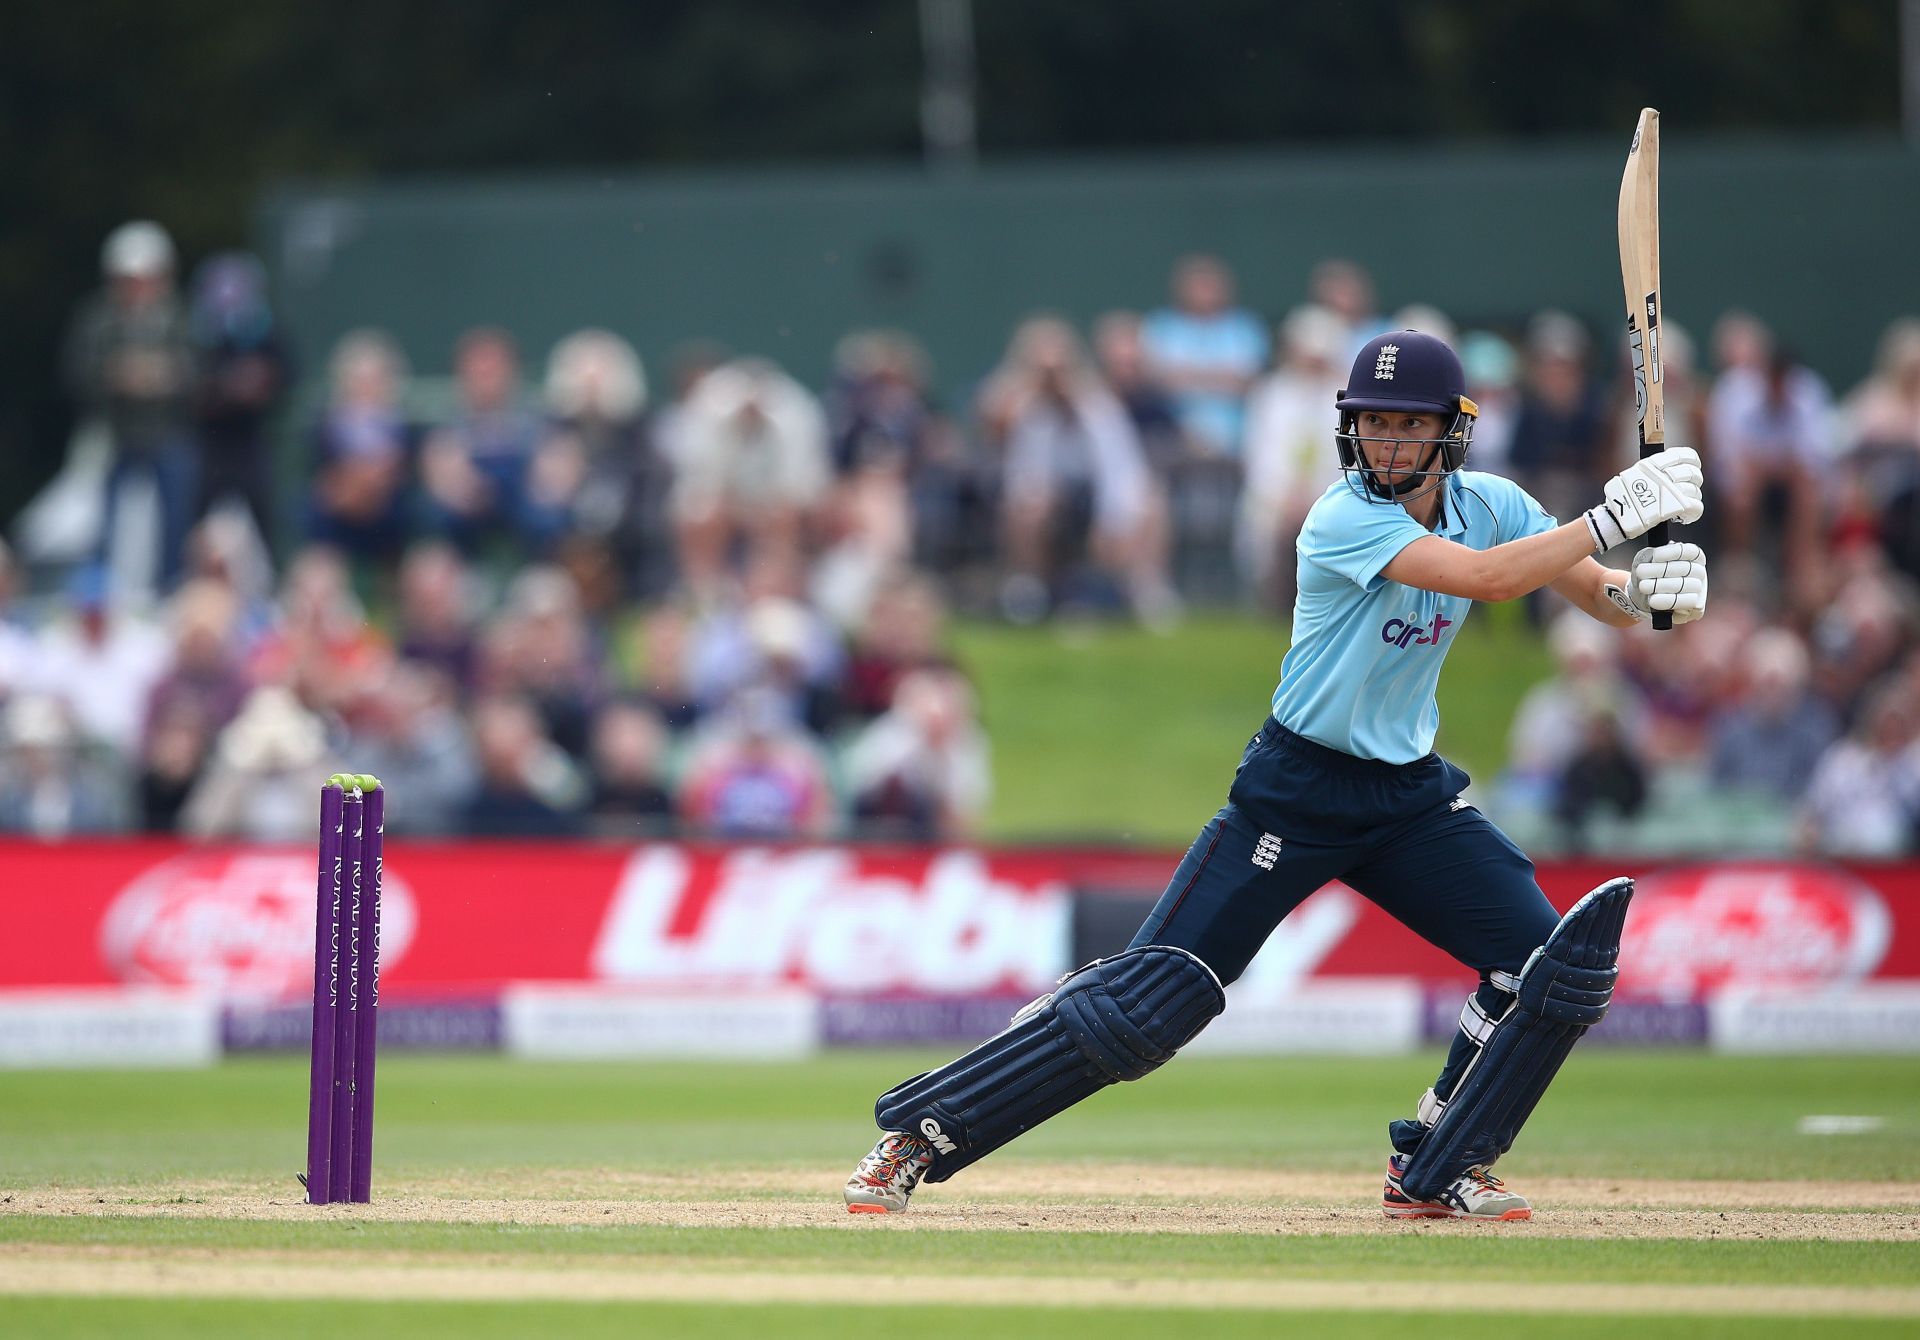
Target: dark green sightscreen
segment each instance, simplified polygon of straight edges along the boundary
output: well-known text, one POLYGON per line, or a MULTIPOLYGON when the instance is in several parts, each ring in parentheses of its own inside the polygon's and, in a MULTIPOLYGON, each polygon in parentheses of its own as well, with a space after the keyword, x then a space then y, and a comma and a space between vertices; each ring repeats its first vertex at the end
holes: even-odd
MULTIPOLYGON (((508 325, 536 359, 572 328, 604 324, 633 339, 657 375, 675 343, 699 336, 781 360, 809 382, 825 377, 834 340, 860 324, 901 325, 925 340, 947 393, 964 394, 998 357, 1015 321, 1039 307, 1086 319, 1112 306, 1150 306, 1164 299, 1169 265, 1185 250, 1217 251, 1239 272, 1243 301, 1275 318, 1303 298, 1310 266, 1326 256, 1350 256, 1373 270, 1385 308, 1431 301, 1464 323, 1516 324, 1542 306, 1566 307, 1604 332, 1620 326, 1614 211, 1632 116, 1613 137, 1570 148, 1391 149, 990 164, 968 179, 931 178, 914 167, 733 170, 704 173, 622 173, 359 188, 286 188, 270 196, 258 216, 259 243, 275 269, 284 316, 314 352, 356 324, 389 327, 422 372, 445 371, 457 333, 479 321, 508 325)), ((1920 157, 1879 139, 1731 142, 1696 134, 1677 118, 1667 125, 1663 248, 1669 319, 1701 338, 1728 307, 1753 308, 1842 391, 1867 372, 1880 329, 1920 292, 1920 253, 1890 235, 1891 221, 1920 219, 1920 157)))

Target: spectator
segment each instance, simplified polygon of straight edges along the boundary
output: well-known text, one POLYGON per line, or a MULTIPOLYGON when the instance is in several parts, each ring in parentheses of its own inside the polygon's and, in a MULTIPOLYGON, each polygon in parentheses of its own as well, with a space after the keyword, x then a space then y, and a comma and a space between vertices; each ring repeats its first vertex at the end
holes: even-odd
POLYGON ((608 540, 635 562, 649 531, 658 527, 658 503, 663 499, 667 476, 665 466, 652 451, 642 419, 648 385, 640 359, 629 343, 610 331, 583 328, 559 342, 549 357, 544 396, 552 421, 533 463, 528 487, 537 505, 567 511, 569 531, 608 540))
POLYGON ((623 578, 619 563, 606 541, 592 534, 576 533, 563 539, 554 552, 552 565, 565 576, 575 591, 581 613, 598 654, 605 649, 617 632, 627 610, 623 578))
POLYGON ((1019 623, 1044 617, 1062 581, 1086 554, 1100 570, 1121 580, 1138 615, 1158 624, 1178 616, 1178 600, 1168 579, 1166 549, 1154 545, 1152 482, 1138 438, 1124 410, 1087 363, 1073 330, 1055 317, 1030 318, 1016 332, 1003 363, 982 391, 980 410, 986 432, 1005 449, 1002 523, 1008 574, 1001 593, 1002 613, 1019 623))
POLYGON ((1897 856, 1912 849, 1915 817, 1920 811, 1920 755, 1915 751, 1915 708, 1898 685, 1890 685, 1873 694, 1853 733, 1831 745, 1815 768, 1802 804, 1799 833, 1802 849, 1832 856, 1873 859, 1897 856))
POLYGON ((14 692, 35 687, 40 681, 39 662, 40 654, 33 631, 22 617, 15 596, 17 566, 12 551, 4 540, 0 540, 0 705, 14 692))
POLYGON ((1916 628, 1920 628, 1920 601, 1911 582, 1890 570, 1883 550, 1863 541, 1832 555, 1829 580, 1810 634, 1817 691, 1846 714, 1869 693, 1870 686, 1890 672, 1913 644, 1916 628))
POLYGON ((227 588, 202 579, 184 585, 174 598, 172 611, 173 643, 170 667, 148 696, 145 733, 149 752, 157 722, 182 719, 175 714, 190 714, 209 738, 236 715, 249 689, 232 642, 236 610, 235 598, 227 588))
POLYGON ((104 429, 112 445, 112 463, 107 480, 100 554, 114 574, 114 588, 138 600, 173 584, 196 498, 198 464, 190 424, 195 356, 186 318, 174 294, 175 256, 172 240, 158 224, 143 220, 123 224, 107 237, 101 256, 106 287, 80 307, 67 334, 66 376, 81 418, 104 429))
POLYGON ((870 724, 849 747, 845 766, 855 819, 866 834, 901 836, 921 841, 952 841, 969 836, 984 811, 992 787, 987 744, 975 716, 972 691, 963 678, 951 670, 916 670, 901 678, 891 710, 870 724))
POLYGON ((1549 627, 1549 645, 1557 665, 1557 675, 1527 690, 1508 729, 1508 766, 1502 781, 1502 805, 1510 809, 1539 814, 1561 813, 1561 786, 1576 758, 1594 739, 1589 723, 1604 715, 1616 728, 1637 736, 1642 727, 1640 701, 1620 667, 1620 644, 1615 634, 1578 610, 1564 610, 1549 627))
POLYGON ((422 450, 421 477, 426 496, 428 525, 472 555, 488 542, 502 536, 515 540, 520 551, 544 555, 566 529, 569 510, 557 495, 568 474, 561 457, 537 482, 531 477, 539 438, 539 424, 520 403, 520 366, 517 348, 506 331, 488 327, 469 330, 461 337, 454 354, 460 404, 450 421, 430 433, 422 450))
POLYGON ((211 757, 180 813, 181 830, 199 838, 225 837, 264 842, 293 842, 305 839, 312 831, 315 779, 330 771, 325 727, 319 717, 302 705, 289 688, 269 684, 254 691, 233 721, 220 732, 211 757))
POLYGON ((114 613, 108 605, 105 571, 95 564, 78 570, 68 585, 68 612, 41 632, 34 655, 35 678, 47 693, 61 700, 83 739, 124 759, 132 757, 139 745, 150 693, 168 667, 170 648, 165 635, 144 617, 132 612, 114 613))
POLYGON ((1622 819, 1631 819, 1643 809, 1648 795, 1647 767, 1630 745, 1619 720, 1605 710, 1593 712, 1585 721, 1582 742, 1558 780, 1555 816, 1561 823, 1569 851, 1587 851, 1588 826, 1595 814, 1607 810, 1622 819))
POLYGON ((666 784, 667 731, 659 715, 646 705, 630 701, 616 701, 604 706, 594 721, 591 748, 591 796, 588 807, 599 831, 609 835, 632 836, 635 832, 660 833, 670 826, 673 805, 666 784))
POLYGON ((1344 326, 1344 347, 1335 362, 1339 367, 1348 368, 1366 343, 1389 328, 1376 311, 1375 291, 1371 276, 1363 267, 1349 260, 1335 258, 1320 261, 1311 272, 1308 284, 1309 304, 1331 311, 1344 326))
POLYGON ((409 547, 399 569, 397 624, 399 656, 428 665, 447 675, 462 694, 474 689, 477 671, 475 590, 472 575, 457 549, 445 542, 428 540, 409 547))
POLYGON ((828 520, 829 545, 818 564, 812 585, 817 602, 841 626, 857 624, 884 574, 923 551, 949 563, 963 561, 969 546, 962 530, 979 510, 978 479, 952 426, 934 408, 927 387, 929 367, 919 342, 898 331, 868 330, 851 333, 837 347, 835 380, 826 407, 838 479, 828 520))
POLYGON ((730 356, 723 347, 712 341, 695 339, 685 342, 673 351, 671 366, 673 394, 669 402, 660 408, 654 423, 655 446, 671 471, 677 471, 688 454, 685 437, 686 409, 698 387, 710 373, 728 362, 730 356))
POLYGON ((1754 553, 1760 542, 1759 528, 1763 515, 1780 517, 1779 554, 1774 570, 1782 575, 1789 593, 1807 602, 1818 585, 1822 517, 1829 500, 1822 496, 1823 467, 1832 452, 1829 395, 1824 382, 1781 347, 1773 345, 1762 367, 1736 366, 1725 370, 1715 385, 1708 404, 1706 460, 1721 494, 1716 531, 1732 554, 1754 553))
POLYGON ((826 618, 801 598, 802 569, 781 558, 766 554, 754 562, 738 598, 713 607, 696 628, 689 663, 690 681, 704 712, 719 710, 750 684, 770 690, 788 710, 793 721, 822 736, 832 728, 839 714, 839 690, 846 663, 837 633, 826 618))
POLYGON ((586 758, 592 718, 607 690, 599 649, 594 643, 582 611, 577 588, 562 569, 547 564, 522 571, 509 588, 501 615, 487 632, 482 680, 492 694, 509 694, 538 711, 545 735, 575 761, 586 758))
POLYGON ((1519 357, 1511 343, 1502 335, 1492 331, 1474 330, 1464 336, 1459 350, 1467 383, 1467 393, 1479 409, 1470 450, 1469 468, 1505 475, 1511 474, 1511 447, 1520 409, 1520 395, 1518 383, 1519 357))
POLYGON ((1849 395, 1844 407, 1845 446, 1848 451, 1877 450, 1901 453, 1911 461, 1920 462, 1920 318, 1906 317, 1889 324, 1879 343, 1874 372, 1849 395))
POLYGON ((568 836, 581 832, 580 811, 588 796, 583 780, 565 752, 546 736, 538 710, 528 701, 508 694, 481 699, 471 712, 478 767, 478 783, 462 810, 462 831, 471 836, 568 836))
POLYGON ((352 587, 345 560, 337 550, 315 545, 294 556, 282 584, 278 625, 255 645, 247 663, 253 683, 290 685, 308 707, 332 712, 360 691, 366 679, 382 674, 392 652, 383 635, 373 627, 352 587))
POLYGON ((267 546, 247 513, 236 509, 218 509, 198 522, 187 538, 187 580, 203 580, 225 588, 234 598, 236 610, 235 636, 240 646, 253 646, 269 633, 279 617, 273 603, 273 565, 267 546))
POLYGON ((1851 466, 1843 477, 1839 529, 1842 537, 1864 532, 1881 540, 1895 566, 1911 577, 1920 578, 1920 319, 1907 318, 1891 323, 1881 340, 1874 374, 1853 390, 1843 406, 1840 442, 1851 466))
POLYGON ((109 767, 84 755, 62 702, 49 696, 29 693, 16 696, 6 704, 4 716, 4 760, 0 762, 0 832, 26 834, 46 841, 78 835, 114 833, 125 826, 122 788, 109 767))
MULTIPOLYGON (((1643 757, 1654 767, 1680 769, 1690 773, 1704 770, 1708 761, 1711 724, 1715 714, 1731 697, 1732 664, 1725 658, 1726 640, 1706 626, 1720 618, 1723 602, 1716 594, 1713 621, 1702 620, 1702 627, 1675 634, 1656 633, 1644 622, 1618 636, 1624 669, 1641 706, 1635 740, 1643 757)), ((1731 614, 1732 600, 1725 606, 1731 614)))
POLYGON ((690 746, 678 800, 681 818, 696 831, 729 838, 825 837, 837 823, 837 808, 824 757, 815 741, 791 722, 778 696, 756 688, 742 693, 695 736, 690 746))
POLYGON ((1751 313, 1736 309, 1726 312, 1716 321, 1711 334, 1713 362, 1723 375, 1736 370, 1758 374, 1763 372, 1771 355, 1772 337, 1766 325, 1751 313))
POLYGON ((1712 751, 1711 774, 1715 786, 1729 790, 1749 790, 1787 804, 1797 802, 1818 761, 1840 732, 1833 708, 1809 691, 1810 659, 1800 639, 1786 628, 1769 628, 1752 637, 1744 650, 1745 692, 1715 715, 1711 728, 1712 751))
POLYGON ((1142 329, 1142 341, 1157 380, 1171 392, 1174 411, 1188 439, 1203 451, 1231 458, 1241 455, 1245 394, 1269 359, 1269 340, 1264 324, 1250 312, 1234 306, 1233 278, 1225 265, 1213 256, 1190 255, 1177 262, 1172 277, 1172 306, 1150 314, 1142 329))
POLYGON ((850 332, 834 349, 834 380, 825 403, 834 470, 844 478, 876 464, 887 464, 906 476, 922 459, 947 449, 944 426, 931 404, 928 387, 931 369, 924 348, 910 335, 898 330, 866 329, 850 332))
POLYGON ((274 537, 269 421, 285 394, 290 372, 288 355, 268 302, 266 272, 255 256, 236 252, 217 255, 201 265, 193 285, 190 327, 199 356, 198 392, 195 407, 202 466, 196 516, 204 516, 224 498, 244 505, 262 539, 274 537))
POLYGON ((944 651, 946 605, 936 584, 924 574, 900 570, 881 586, 863 624, 856 630, 844 680, 844 707, 857 721, 868 722, 891 710, 901 680, 915 670, 951 668, 951 659, 944 651))
POLYGON ((213 731, 199 704, 175 699, 159 709, 149 721, 140 754, 137 787, 137 819, 142 832, 169 833, 179 831, 181 811, 200 776, 213 747, 213 731))
POLYGON ((824 415, 812 394, 770 362, 750 358, 727 364, 704 377, 690 396, 676 430, 680 438, 672 500, 683 577, 699 600, 718 595, 736 541, 751 552, 796 558, 803 553, 809 525, 826 494, 830 476, 824 415))
POLYGON ((1143 317, 1132 311, 1111 311, 1098 318, 1094 326, 1094 347, 1100 373, 1126 410, 1151 464, 1162 473, 1195 452, 1175 411, 1175 401, 1151 364, 1145 342, 1143 317))
POLYGON ((1610 412, 1604 390, 1587 373, 1590 340, 1583 326, 1563 313, 1548 311, 1537 315, 1529 325, 1525 349, 1526 371, 1519 409, 1509 444, 1509 459, 1514 476, 1554 517, 1575 517, 1588 506, 1619 463, 1614 459, 1610 412))
POLYGON ((1310 507, 1340 476, 1330 428, 1330 407, 1347 371, 1341 361, 1345 343, 1344 322, 1328 309, 1304 305, 1288 315, 1280 331, 1280 367, 1256 384, 1249 399, 1244 481, 1235 543, 1243 577, 1267 607, 1290 607, 1294 580, 1294 544, 1310 507))
POLYGON ((376 774, 405 803, 390 810, 386 821, 390 831, 407 834, 442 834, 457 831, 474 776, 474 754, 460 706, 457 683, 441 668, 426 662, 402 660, 393 663, 379 676, 368 680, 343 712, 346 735, 340 751, 354 766, 376 774))
POLYGON ((408 538, 406 506, 413 435, 400 406, 408 369, 398 348, 381 332, 365 329, 345 335, 335 347, 330 363, 330 401, 312 433, 316 474, 309 505, 309 535, 358 557, 389 558, 398 554, 408 538))
POLYGON ((1391 330, 1412 330, 1432 335, 1454 348, 1459 342, 1458 330, 1451 318, 1432 304, 1413 303, 1399 309, 1388 321, 1387 328, 1391 330))
POLYGON ((693 686, 691 667, 694 619, 681 605, 661 605, 645 614, 628 635, 628 672, 624 681, 634 689, 633 698, 650 707, 672 733, 680 734, 700 718, 701 704, 693 686))

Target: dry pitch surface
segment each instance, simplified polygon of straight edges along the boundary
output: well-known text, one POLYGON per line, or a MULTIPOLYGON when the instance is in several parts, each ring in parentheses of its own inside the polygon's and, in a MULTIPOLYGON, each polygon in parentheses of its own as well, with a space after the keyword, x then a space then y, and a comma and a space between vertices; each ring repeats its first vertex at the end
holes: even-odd
MULTIPOLYGON (((1546 1179, 1528 1183, 1538 1215, 1532 1222, 1488 1225, 1443 1221, 1389 1222, 1346 1176, 1146 1165, 1011 1164, 975 1168, 953 1183, 925 1189, 905 1216, 851 1216, 838 1203, 838 1174, 790 1168, 722 1177, 583 1170, 398 1185, 369 1206, 308 1207, 286 1185, 180 1184, 109 1188, 47 1187, 0 1190, 0 1214, 152 1221, 293 1221, 312 1224, 474 1224, 560 1230, 615 1227, 899 1233, 1168 1234, 1390 1238, 1920 1242, 1920 1186, 1863 1182, 1743 1182, 1546 1179)), ((1920 1288, 1776 1284, 1605 1283, 1506 1283, 1492 1293, 1476 1281, 1112 1277, 976 1269, 963 1277, 921 1276, 914 1297, 925 1302, 1278 1310, 1432 1308, 1599 1314, 1920 1318, 1920 1288)), ((355 1295, 398 1300, 460 1300, 826 1303, 897 1301, 857 1273, 791 1262, 630 1256, 383 1251, 354 1264, 355 1295)), ((169 1246, 152 1241, 135 1244, 0 1244, 0 1294, 246 1298, 326 1297, 340 1287, 336 1254, 303 1250, 169 1246)))

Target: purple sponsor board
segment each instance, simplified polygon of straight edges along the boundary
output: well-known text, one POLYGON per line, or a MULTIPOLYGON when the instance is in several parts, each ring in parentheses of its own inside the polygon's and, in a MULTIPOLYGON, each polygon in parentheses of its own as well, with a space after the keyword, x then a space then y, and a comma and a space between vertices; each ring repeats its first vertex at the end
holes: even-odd
MULTIPOLYGON (((1708 1032, 1708 1011, 1703 1003, 1624 999, 1615 999, 1603 1020, 1584 1037, 1582 1046, 1648 1046, 1705 1044, 1708 1032)), ((1464 995, 1435 991, 1427 994, 1424 1036, 1429 1043, 1449 1043, 1456 1032, 1464 995)))
MULTIPOLYGON (((490 1001, 453 1001, 411 1005, 383 1003, 379 1015, 379 1042, 381 1050, 446 1051, 498 1050, 503 1042, 499 1003, 490 1001)), ((222 1046, 228 1052, 291 1051, 309 1046, 312 1022, 310 1012, 299 1006, 232 1006, 222 1012, 222 1046)))
POLYGON ((826 1046, 871 1046, 974 1042, 1004 1030, 1013 1014, 1029 1001, 1023 996, 988 995, 931 997, 903 996, 826 996, 821 999, 821 1039, 826 1046))

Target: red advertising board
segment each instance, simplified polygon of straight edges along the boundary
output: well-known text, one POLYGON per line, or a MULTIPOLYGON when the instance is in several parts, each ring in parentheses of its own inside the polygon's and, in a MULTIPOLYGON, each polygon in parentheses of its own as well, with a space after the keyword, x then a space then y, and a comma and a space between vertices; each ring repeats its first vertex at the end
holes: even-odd
MULTIPOLYGON (((826 993, 1037 994, 1069 966, 1074 897, 1158 891, 1177 855, 1076 849, 1006 850, 841 847, 725 847, 662 843, 629 848, 549 844, 433 844, 390 842, 387 849, 382 995, 399 1001, 494 993, 511 981, 598 982, 673 989, 807 987, 826 993)), ((0 841, 0 988, 195 984, 230 1001, 294 1000, 311 987, 316 870, 312 849, 195 846, 159 841, 42 844, 0 841)), ((1872 979, 1920 978, 1920 864, 1850 867, 1756 861, 1643 871, 1622 960, 1625 993, 1680 1000, 1741 986, 1817 988, 1872 979)), ((1463 981, 1463 969, 1351 892, 1337 887, 1311 900, 1283 926, 1274 946, 1299 979, 1398 976, 1442 986, 1463 981)), ((1541 884, 1561 908, 1617 869, 1580 862, 1542 865, 1541 884)))

